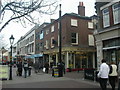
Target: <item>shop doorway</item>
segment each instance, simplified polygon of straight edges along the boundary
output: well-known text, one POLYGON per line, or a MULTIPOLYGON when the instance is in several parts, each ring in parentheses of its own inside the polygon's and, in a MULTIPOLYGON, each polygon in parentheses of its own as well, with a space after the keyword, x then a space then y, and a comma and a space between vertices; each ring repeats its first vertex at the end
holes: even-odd
POLYGON ((82 58, 82 68, 87 68, 87 58, 82 58))

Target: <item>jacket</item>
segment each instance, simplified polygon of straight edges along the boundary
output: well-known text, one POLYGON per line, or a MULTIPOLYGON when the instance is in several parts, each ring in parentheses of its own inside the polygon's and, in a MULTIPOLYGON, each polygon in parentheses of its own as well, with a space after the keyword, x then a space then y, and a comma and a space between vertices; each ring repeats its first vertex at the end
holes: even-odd
POLYGON ((108 78, 109 73, 109 69, 110 70, 108 65, 106 63, 102 63, 100 66, 100 69, 98 74, 96 75, 100 78, 106 78, 104 79, 108 78))
POLYGON ((120 80, 120 63, 119 61, 118 68, 118 76, 120 80))
POLYGON ((117 66, 114 64, 113 63, 110 67, 110 71, 109 76, 117 76, 117 66))

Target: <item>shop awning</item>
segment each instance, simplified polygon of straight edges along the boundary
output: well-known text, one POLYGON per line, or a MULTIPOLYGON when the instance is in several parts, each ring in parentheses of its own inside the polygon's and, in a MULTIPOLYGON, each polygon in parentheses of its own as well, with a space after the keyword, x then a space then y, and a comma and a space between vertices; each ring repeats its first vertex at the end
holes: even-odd
POLYGON ((42 54, 32 54, 34 55, 30 55, 35 58, 36 57, 42 57, 44 55, 42 54))

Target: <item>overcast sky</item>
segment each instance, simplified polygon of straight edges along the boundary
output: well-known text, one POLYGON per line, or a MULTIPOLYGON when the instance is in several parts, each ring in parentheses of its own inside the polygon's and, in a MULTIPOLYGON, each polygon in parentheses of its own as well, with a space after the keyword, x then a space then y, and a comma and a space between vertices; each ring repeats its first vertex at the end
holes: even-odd
MULTIPOLYGON (((78 13, 78 8, 79 2, 83 2, 85 7, 85 15, 87 16, 91 16, 95 14, 95 10, 94 6, 95 0, 61 0, 61 2, 60 2, 62 6, 61 5, 62 15, 64 15, 66 13, 72 13, 70 12, 77 13, 78 13)), ((0 32, 3 36, 4 34, 4 38, 5 42, 9 44, 9 38, 11 35, 12 33, 15 38, 15 42, 13 43, 17 42, 20 37, 25 35, 25 33, 29 31, 33 26, 27 25, 27 28, 23 28, 21 24, 10 22, 11 23, 0 32)), ((40 23, 42 24, 44 22, 49 22, 51 18, 52 19, 57 19, 59 16, 59 8, 58 8, 55 15, 50 15, 52 16, 46 15, 48 16, 43 16, 40 23)), ((9 45, 8 46, 9 48, 9 45)))

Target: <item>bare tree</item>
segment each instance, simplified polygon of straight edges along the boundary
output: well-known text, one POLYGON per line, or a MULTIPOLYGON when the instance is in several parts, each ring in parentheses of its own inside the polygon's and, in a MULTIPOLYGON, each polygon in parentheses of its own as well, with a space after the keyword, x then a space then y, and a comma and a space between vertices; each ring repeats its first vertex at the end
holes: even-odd
POLYGON ((30 22, 32 24, 38 24, 40 21, 41 15, 46 14, 50 15, 54 14, 56 9, 57 9, 58 3, 57 5, 58 0, 2 0, 2 1, 0 0, 0 5, 1 3, 0 7, 1 11, 0 9, 0 31, 1 33, 2 29, 6 27, 6 25, 7 25, 12 21, 14 21, 20 23, 24 26, 26 25, 26 22, 30 22))

